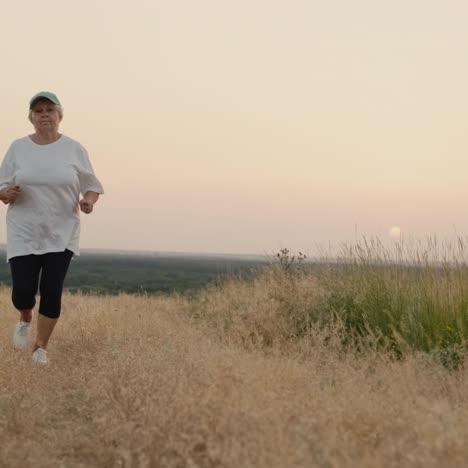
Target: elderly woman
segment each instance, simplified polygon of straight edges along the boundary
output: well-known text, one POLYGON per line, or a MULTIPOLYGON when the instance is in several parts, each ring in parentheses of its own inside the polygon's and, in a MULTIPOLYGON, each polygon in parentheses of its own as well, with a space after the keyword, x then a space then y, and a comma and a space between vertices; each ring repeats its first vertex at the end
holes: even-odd
POLYGON ((61 299, 64 280, 73 255, 79 255, 80 211, 89 215, 104 189, 95 175, 86 150, 81 144, 59 132, 59 125, 63 116, 63 109, 56 95, 49 92, 40 92, 30 99, 29 118, 35 129, 33 134, 13 141, 0 167, 0 200, 9 205, 7 213, 7 260, 10 265, 12 280, 12 302, 20 314, 13 341, 16 348, 24 348, 28 346, 31 331, 32 311, 35 305, 38 286, 40 291, 40 302, 37 321, 37 335, 32 352, 32 361, 42 364, 48 364, 47 345, 61 312, 61 299))

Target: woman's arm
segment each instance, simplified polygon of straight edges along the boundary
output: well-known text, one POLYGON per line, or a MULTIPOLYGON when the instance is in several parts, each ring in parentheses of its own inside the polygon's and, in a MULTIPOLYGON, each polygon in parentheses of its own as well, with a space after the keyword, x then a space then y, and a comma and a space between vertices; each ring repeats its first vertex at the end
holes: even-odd
POLYGON ((14 203, 18 195, 20 194, 21 190, 19 186, 15 185, 9 185, 0 191, 0 201, 1 201, 5 204, 9 204, 14 203))
POLYGON ((87 214, 92 213, 94 204, 98 201, 99 197, 99 193, 93 192, 94 191, 89 191, 84 194, 83 198, 79 201, 81 211, 87 214))

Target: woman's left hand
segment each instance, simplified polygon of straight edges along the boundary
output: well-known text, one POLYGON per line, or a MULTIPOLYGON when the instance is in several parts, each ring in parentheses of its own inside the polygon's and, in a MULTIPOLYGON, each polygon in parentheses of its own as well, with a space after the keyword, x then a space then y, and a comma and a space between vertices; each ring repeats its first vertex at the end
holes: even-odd
POLYGON ((86 214, 88 214, 92 212, 94 203, 85 197, 79 202, 81 211, 86 214))

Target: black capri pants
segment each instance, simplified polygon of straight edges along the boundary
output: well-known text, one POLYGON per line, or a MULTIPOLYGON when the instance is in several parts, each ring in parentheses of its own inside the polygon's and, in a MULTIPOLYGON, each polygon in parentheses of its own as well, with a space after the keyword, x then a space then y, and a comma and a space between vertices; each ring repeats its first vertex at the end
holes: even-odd
POLYGON ((40 300, 39 313, 47 317, 55 319, 60 316, 61 308, 61 300, 64 280, 73 254, 73 252, 67 249, 62 252, 55 252, 38 255, 34 254, 14 257, 9 260, 12 278, 12 301, 14 306, 19 310, 32 309, 36 303, 36 295, 39 285, 40 295, 40 300))

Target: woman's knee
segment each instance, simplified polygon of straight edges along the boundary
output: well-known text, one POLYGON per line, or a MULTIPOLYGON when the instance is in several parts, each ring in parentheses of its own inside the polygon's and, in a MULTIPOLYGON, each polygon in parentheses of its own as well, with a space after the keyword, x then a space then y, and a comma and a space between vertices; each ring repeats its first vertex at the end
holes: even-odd
POLYGON ((13 287, 12 292, 12 300, 13 304, 16 309, 21 310, 33 309, 36 303, 36 291, 32 288, 23 288, 13 287))
POLYGON ((59 308, 56 307, 54 308, 49 305, 42 305, 42 303, 39 309, 39 313, 44 316, 51 319, 58 319, 60 316, 61 310, 60 306, 59 308))
POLYGON ((55 319, 59 317, 61 312, 61 302, 62 290, 55 288, 47 288, 41 287, 41 294, 39 312, 46 317, 55 319))

